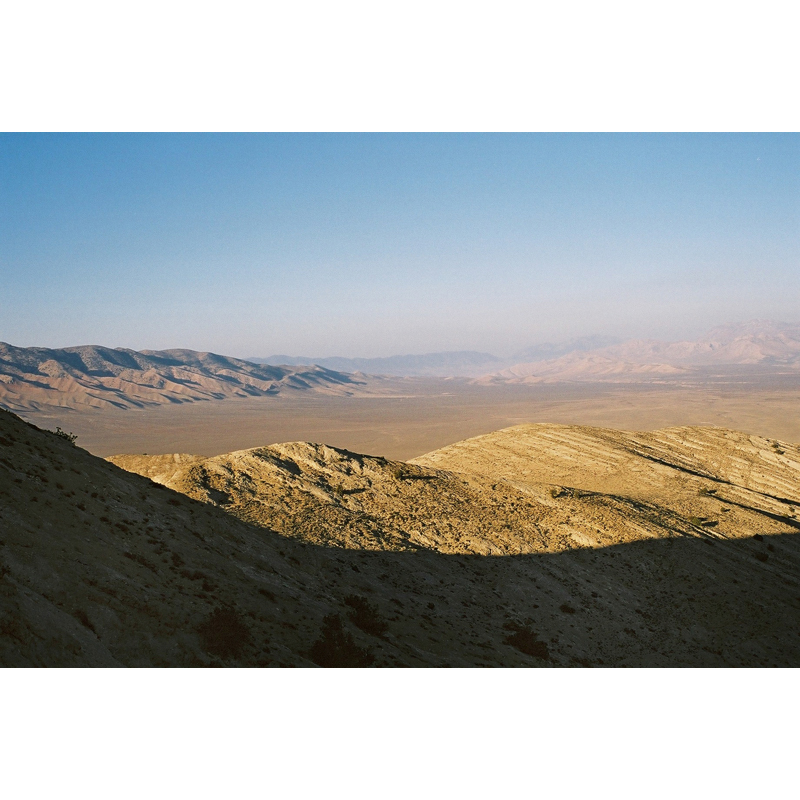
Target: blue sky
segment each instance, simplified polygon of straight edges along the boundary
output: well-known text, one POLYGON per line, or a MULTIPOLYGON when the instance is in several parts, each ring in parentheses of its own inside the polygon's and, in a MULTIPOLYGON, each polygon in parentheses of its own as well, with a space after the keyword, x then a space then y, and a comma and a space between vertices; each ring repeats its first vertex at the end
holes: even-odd
POLYGON ((91 343, 137 348, 185 347, 242 356, 271 354, 369 356, 474 348, 503 355, 536 343, 592 334, 670 338, 695 336, 717 324, 760 317, 800 322, 800 138, 796 135, 572 135, 550 134, 512 135, 0 135, 0 339, 19 345, 62 346, 91 343))

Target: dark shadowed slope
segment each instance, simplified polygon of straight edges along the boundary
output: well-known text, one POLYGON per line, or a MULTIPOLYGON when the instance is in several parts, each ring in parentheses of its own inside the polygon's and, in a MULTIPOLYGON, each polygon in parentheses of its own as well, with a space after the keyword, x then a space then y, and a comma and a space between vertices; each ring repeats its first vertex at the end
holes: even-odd
MULTIPOLYGON (((367 551, 309 544, 236 519, 218 507, 192 499, 94 457, 62 439, 0 411, 0 663, 4 665, 262 665, 387 666, 800 665, 800 538, 789 533, 730 540, 692 533, 598 548, 498 557, 442 553, 431 547, 391 551, 367 551)), ((413 481, 419 467, 397 481, 413 481)))
POLYGON ((16 411, 30 411, 50 407, 128 408, 240 397, 271 395, 297 391, 330 394, 352 394, 364 389, 365 381, 320 367, 275 367, 255 364, 210 353, 202 353, 189 350, 139 351, 92 346, 59 349, 22 348, 0 343, 0 406, 16 411))

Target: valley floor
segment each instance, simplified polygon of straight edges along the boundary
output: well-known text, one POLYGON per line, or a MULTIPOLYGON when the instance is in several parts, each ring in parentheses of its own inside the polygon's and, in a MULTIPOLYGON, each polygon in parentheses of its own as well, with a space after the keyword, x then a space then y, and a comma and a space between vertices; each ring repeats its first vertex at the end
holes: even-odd
POLYGON ((678 425, 715 425, 791 442, 800 442, 800 386, 794 381, 738 384, 734 382, 694 386, 668 385, 542 384, 527 386, 475 386, 464 380, 404 379, 386 387, 386 396, 344 397, 301 395, 172 404, 137 410, 50 410, 23 414, 24 418, 43 428, 61 427, 78 434, 78 444, 95 454, 183 452, 212 455, 278 442, 311 441, 394 459, 407 460, 464 439, 522 423, 540 422, 599 426, 629 430, 649 430, 678 425))

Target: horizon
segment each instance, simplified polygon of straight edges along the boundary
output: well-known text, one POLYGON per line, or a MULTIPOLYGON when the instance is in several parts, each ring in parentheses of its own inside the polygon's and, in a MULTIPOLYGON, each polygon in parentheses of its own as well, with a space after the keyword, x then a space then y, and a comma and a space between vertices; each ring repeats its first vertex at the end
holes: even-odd
MULTIPOLYGON (((467 354, 488 356, 507 361, 523 354, 527 350, 546 347, 558 347, 589 351, 634 341, 674 344, 694 340, 647 337, 604 337, 598 333, 558 340, 529 342, 527 346, 505 355, 487 350, 450 350, 415 352, 396 352, 378 356, 366 356, 358 355, 346 356, 336 353, 328 355, 313 355, 282 353, 252 354, 244 356, 212 350, 199 350, 178 346, 169 346, 161 348, 145 348, 139 349, 124 345, 111 345, 98 342, 57 346, 37 344, 18 344, 0 339, 0 344, 23 349, 70 350, 92 347, 115 350, 137 352, 154 352, 187 351, 215 355, 247 361, 284 357, 292 359, 307 359, 369 361, 388 360, 400 358, 422 358, 431 356, 467 354), (593 340, 604 340, 587 347, 581 346, 593 340)), ((723 323, 706 329, 698 338, 709 335, 718 329, 744 327, 754 325, 785 327, 796 327, 800 324, 776 319, 753 319, 723 323)))
POLYGON ((227 135, 175 134, 4 134, 0 136, 0 263, 5 287, 0 303, 0 339, 22 346, 67 347, 84 340, 137 350, 190 349, 247 358, 306 352, 317 358, 385 358, 400 354, 478 351, 502 356, 536 345, 593 336, 677 341, 696 338, 715 327, 760 318, 800 322, 798 138, 797 134, 231 134, 227 135))

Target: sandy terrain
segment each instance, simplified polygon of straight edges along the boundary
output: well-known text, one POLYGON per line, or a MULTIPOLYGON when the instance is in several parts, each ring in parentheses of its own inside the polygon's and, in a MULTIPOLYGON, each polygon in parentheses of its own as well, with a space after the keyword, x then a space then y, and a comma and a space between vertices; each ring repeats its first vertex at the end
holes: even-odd
POLYGON ((302 395, 197 403, 140 410, 82 411, 66 410, 24 415, 38 426, 53 429, 58 426, 78 434, 78 444, 95 454, 184 452, 213 455, 284 441, 312 441, 404 461, 457 441, 521 423, 543 422, 602 426, 631 430, 648 430, 677 425, 716 425, 791 442, 800 442, 800 383, 671 387, 587 385, 475 386, 463 381, 408 380, 386 386, 398 397, 322 397, 302 395))

